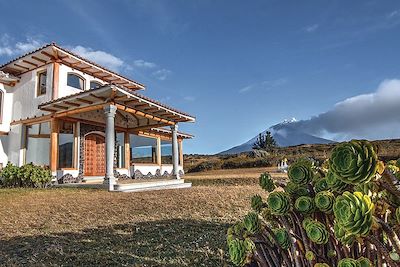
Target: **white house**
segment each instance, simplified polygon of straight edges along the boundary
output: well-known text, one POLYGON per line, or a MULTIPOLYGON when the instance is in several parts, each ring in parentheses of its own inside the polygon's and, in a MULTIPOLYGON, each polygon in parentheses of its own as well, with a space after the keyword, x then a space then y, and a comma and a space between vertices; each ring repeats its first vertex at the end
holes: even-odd
POLYGON ((191 135, 178 132, 178 124, 184 122, 195 122, 194 117, 141 95, 135 92, 145 89, 144 85, 83 58, 57 45, 52 43, 17 58, 0 66, 0 165, 4 166, 9 162, 19 165, 30 163, 49 166, 54 176, 62 182, 88 180, 94 177, 106 177, 105 182, 113 181, 115 174, 137 178, 173 176, 177 178, 183 173, 183 161, 182 144, 184 139, 192 138, 191 135))

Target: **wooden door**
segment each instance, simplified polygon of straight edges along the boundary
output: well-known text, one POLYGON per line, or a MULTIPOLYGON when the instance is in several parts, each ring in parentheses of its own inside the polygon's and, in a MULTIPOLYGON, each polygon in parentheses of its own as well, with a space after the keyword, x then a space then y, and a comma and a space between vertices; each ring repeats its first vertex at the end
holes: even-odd
POLYGON ((90 134, 85 137, 85 144, 84 148, 85 152, 84 176, 104 176, 106 171, 105 168, 105 157, 106 159, 105 150, 105 138, 98 134, 90 134))

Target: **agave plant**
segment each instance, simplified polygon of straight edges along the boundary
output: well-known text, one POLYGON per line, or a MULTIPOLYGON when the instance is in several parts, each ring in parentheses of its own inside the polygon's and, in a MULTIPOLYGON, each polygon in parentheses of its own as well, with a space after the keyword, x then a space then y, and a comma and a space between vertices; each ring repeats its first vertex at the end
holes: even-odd
POLYGON ((351 192, 344 192, 342 195, 337 197, 335 202, 333 208, 335 219, 338 225, 348 234, 364 237, 367 236, 372 226, 372 216, 374 205, 369 197, 359 192, 349 193, 351 192))
POLYGON ((302 196, 298 198, 297 198, 294 206, 296 210, 302 213, 307 214, 311 213, 314 211, 315 207, 314 199, 310 197, 306 196, 302 196))
POLYGON ((272 211, 273 214, 280 215, 284 215, 286 214, 290 211, 291 207, 291 202, 290 198, 288 194, 284 192, 273 192, 269 194, 267 201, 268 208, 272 211))
POLYGON ((352 141, 338 145, 332 150, 331 157, 319 167, 304 159, 295 162, 289 167, 287 184, 278 183, 281 188, 277 188, 270 175, 264 174, 260 177, 260 185, 266 190, 270 192, 264 203, 259 195, 253 196, 251 203, 254 210, 245 216, 243 220, 228 229, 227 243, 232 263, 239 266, 247 265, 265 267, 338 267, 365 267, 380 266, 395 267, 400 266, 400 182, 396 175, 400 175, 396 160, 386 165, 379 161, 373 148, 367 141, 352 141))
POLYGON ((307 184, 313 179, 314 175, 313 176, 312 166, 311 162, 305 159, 303 159, 296 162, 291 165, 290 166, 288 170, 288 176, 291 181, 296 184, 302 185, 306 185, 307 184))
POLYGON ((373 147, 369 142, 353 140, 352 141, 337 145, 333 150, 329 161, 330 167, 330 171, 339 179, 348 184, 355 184, 369 182, 376 173, 378 159, 373 147))

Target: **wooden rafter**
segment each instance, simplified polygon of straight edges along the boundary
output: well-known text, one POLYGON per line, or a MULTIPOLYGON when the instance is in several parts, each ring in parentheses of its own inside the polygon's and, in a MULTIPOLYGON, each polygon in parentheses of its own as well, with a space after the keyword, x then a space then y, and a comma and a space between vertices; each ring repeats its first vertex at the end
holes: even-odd
POLYGON ((97 99, 104 101, 107 99, 104 97, 102 97, 95 95, 91 93, 88 95, 90 96, 97 99))
POLYGON ((22 66, 18 64, 14 63, 15 64, 13 65, 18 67, 29 71, 30 69, 30 68, 23 66, 22 66))
POLYGON ((118 109, 131 113, 147 118, 157 121, 168 123, 168 124, 172 125, 176 124, 172 121, 171 121, 157 117, 158 116, 151 115, 135 109, 121 105, 116 103, 115 105, 118 109))
POLYGON ((31 56, 31 58, 37 61, 41 62, 45 64, 47 63, 47 61, 42 59, 35 56, 31 56))
POLYGON ((92 104, 95 102, 92 101, 80 98, 76 98, 75 100, 86 104, 92 104))
POLYGON ((81 105, 73 102, 68 101, 64 101, 64 103, 72 106, 78 107, 81 105))
POLYGON ((56 104, 54 104, 53 107, 55 107, 59 109, 62 109, 66 110, 69 108, 67 107, 56 104))
POLYGON ((35 67, 38 67, 38 64, 36 64, 27 60, 21 60, 25 63, 31 65, 35 67))

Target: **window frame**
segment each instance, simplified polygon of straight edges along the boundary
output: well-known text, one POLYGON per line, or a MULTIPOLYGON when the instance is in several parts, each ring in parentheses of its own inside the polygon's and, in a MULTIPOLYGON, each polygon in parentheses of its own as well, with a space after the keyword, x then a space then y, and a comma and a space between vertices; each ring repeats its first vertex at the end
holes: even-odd
POLYGON ((3 121, 3 115, 4 105, 4 101, 5 91, 4 91, 0 89, 0 123, 4 122, 3 121))
POLYGON ((99 88, 103 86, 104 85, 100 82, 95 80, 90 80, 89 85, 89 90, 91 90, 99 88), (97 86, 99 87, 93 88, 91 87, 92 83, 94 83, 100 86, 97 86))
POLYGON ((47 69, 45 69, 43 70, 37 71, 36 76, 36 97, 39 97, 47 94, 47 69), (45 92, 43 93, 41 93, 40 76, 45 73, 46 77, 45 92))
POLYGON ((68 72, 67 75, 67 86, 69 86, 69 87, 83 91, 85 91, 86 87, 86 79, 81 75, 74 72, 68 72), (68 78, 71 74, 72 75, 76 76, 83 81, 83 88, 79 88, 72 86, 68 84, 68 78))

